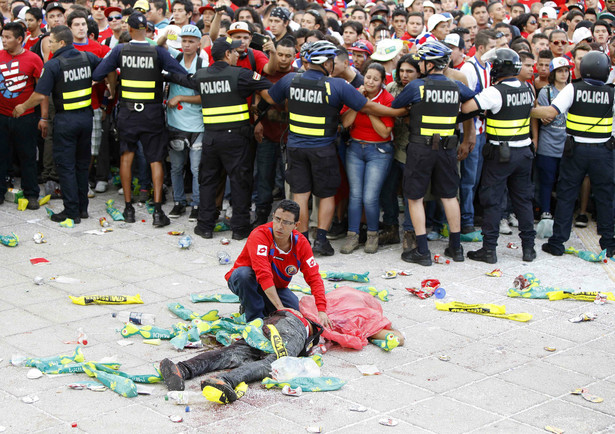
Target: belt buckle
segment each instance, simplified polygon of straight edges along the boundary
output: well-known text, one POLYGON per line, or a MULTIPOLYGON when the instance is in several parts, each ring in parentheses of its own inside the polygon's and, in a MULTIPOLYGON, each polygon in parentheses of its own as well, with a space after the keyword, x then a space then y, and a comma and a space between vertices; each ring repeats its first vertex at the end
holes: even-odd
POLYGON ((134 110, 137 112, 142 112, 144 109, 144 104, 142 103, 134 103, 134 110))

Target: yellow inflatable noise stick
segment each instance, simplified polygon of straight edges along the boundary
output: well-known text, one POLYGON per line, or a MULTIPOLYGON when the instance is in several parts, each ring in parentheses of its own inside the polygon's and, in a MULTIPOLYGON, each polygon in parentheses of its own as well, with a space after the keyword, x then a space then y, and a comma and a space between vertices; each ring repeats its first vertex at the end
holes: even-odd
POLYGON ((467 312, 482 315, 512 320, 522 322, 526 322, 532 319, 532 315, 528 313, 507 314, 503 305, 483 304, 469 304, 452 301, 454 302, 444 303, 436 302, 436 310, 456 312, 467 312))
POLYGON ((139 293, 134 296, 120 295, 89 295, 77 297, 73 296, 68 296, 74 304, 82 305, 101 304, 144 304, 139 293))
POLYGON ((547 292, 548 299, 552 301, 565 299, 569 298, 577 300, 586 301, 594 301, 599 293, 600 294, 606 295, 609 301, 615 301, 615 295, 611 292, 579 292, 557 291, 547 292))

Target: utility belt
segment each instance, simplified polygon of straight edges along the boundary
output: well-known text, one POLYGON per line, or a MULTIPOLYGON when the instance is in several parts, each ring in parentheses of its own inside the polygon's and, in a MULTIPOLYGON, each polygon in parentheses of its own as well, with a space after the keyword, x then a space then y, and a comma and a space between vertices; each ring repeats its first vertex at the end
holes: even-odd
POLYGON ((454 135, 443 137, 442 138, 439 134, 435 134, 432 136, 410 135, 409 140, 410 143, 424 144, 428 146, 431 146, 432 150, 436 151, 441 149, 446 150, 456 149, 458 144, 458 136, 454 135))
POLYGON ((161 106, 162 108, 162 104, 157 102, 147 103, 139 103, 123 101, 120 101, 119 105, 121 106, 119 107, 124 107, 130 111, 135 112, 142 112, 146 107, 147 106, 157 104, 161 106))
MULTIPOLYGON (((511 154, 511 148, 509 142, 499 142, 499 145, 496 145, 488 141, 484 146, 482 152, 484 159, 490 160, 495 159, 497 151, 498 157, 498 163, 506 163, 510 162, 511 154)), ((534 155, 535 153, 534 146, 533 143, 528 146, 534 155)), ((511 147, 517 149, 521 149, 527 146, 520 146, 518 147, 511 147)))
POLYGON ((615 149, 615 137, 611 136, 610 138, 605 140, 604 142, 592 143, 577 142, 573 135, 568 135, 565 144, 564 149, 563 156, 569 158, 573 156, 574 148, 579 145, 588 146, 605 146, 606 150, 611 150, 615 149))

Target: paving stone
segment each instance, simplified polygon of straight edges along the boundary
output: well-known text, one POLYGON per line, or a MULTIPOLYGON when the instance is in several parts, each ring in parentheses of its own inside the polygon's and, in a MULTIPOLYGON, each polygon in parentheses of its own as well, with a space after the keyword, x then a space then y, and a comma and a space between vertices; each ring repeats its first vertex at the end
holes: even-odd
POLYGON ((511 418, 534 426, 538 428, 544 428, 544 426, 549 425, 559 428, 566 432, 598 432, 602 430, 609 429, 615 424, 615 417, 602 413, 597 412, 582 406, 559 400, 556 400, 531 408, 511 418))

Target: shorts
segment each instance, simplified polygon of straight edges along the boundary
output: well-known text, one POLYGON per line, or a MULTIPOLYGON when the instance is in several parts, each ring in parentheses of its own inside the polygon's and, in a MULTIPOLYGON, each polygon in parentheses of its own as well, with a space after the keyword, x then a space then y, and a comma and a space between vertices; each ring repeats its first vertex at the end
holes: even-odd
POLYGON ((441 149, 436 151, 432 150, 431 146, 411 142, 407 148, 407 157, 404 170, 403 183, 403 192, 405 197, 412 200, 416 200, 424 198, 431 180, 431 191, 434 196, 441 198, 452 198, 456 197, 460 182, 457 161, 457 150, 453 149, 445 150, 441 149))
POLYGON ((341 178, 336 147, 334 143, 323 147, 311 148, 287 148, 287 162, 286 179, 289 184, 292 193, 298 194, 311 192, 315 196, 319 198, 327 198, 335 195, 341 182, 341 178))
POLYGON ((138 148, 137 143, 140 141, 143 146, 144 155, 147 163, 161 162, 167 157, 168 137, 163 107, 161 104, 152 103, 143 105, 143 111, 140 112, 129 110, 125 103, 120 103, 118 113, 117 124, 120 141, 120 154, 127 152, 136 152, 138 148))

